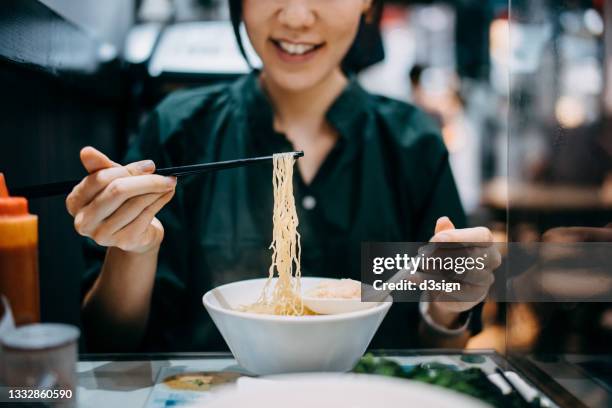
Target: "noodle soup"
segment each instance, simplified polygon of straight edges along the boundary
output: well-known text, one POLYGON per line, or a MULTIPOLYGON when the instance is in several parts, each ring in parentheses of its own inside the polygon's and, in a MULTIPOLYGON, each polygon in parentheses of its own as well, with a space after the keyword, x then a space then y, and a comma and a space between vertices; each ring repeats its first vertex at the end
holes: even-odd
MULTIPOLYGON (((391 305, 390 298, 367 309, 332 315, 282 315, 263 313, 244 312, 242 305, 251 305, 257 302, 260 293, 267 282, 268 278, 262 278, 235 282, 214 288, 203 296, 203 304, 241 367, 252 373, 260 375, 279 373, 317 371, 349 371, 363 354, 391 305)), ((301 277, 301 284, 305 293, 319 283, 323 278, 301 277)), ((269 285, 275 285, 279 279, 275 277, 269 285)))
POLYGON ((300 267, 300 236, 297 229, 299 223, 293 193, 293 171, 295 160, 292 154, 281 154, 273 156, 273 188, 274 194, 272 256, 267 278, 235 282, 218 287, 206 293, 203 298, 204 305, 240 365, 250 372, 260 375, 294 372, 321 371, 345 371, 351 369, 363 354, 392 303, 381 303, 367 310, 335 315, 314 315, 304 305, 302 297, 302 282, 305 290, 320 282, 321 278, 302 278, 300 267))

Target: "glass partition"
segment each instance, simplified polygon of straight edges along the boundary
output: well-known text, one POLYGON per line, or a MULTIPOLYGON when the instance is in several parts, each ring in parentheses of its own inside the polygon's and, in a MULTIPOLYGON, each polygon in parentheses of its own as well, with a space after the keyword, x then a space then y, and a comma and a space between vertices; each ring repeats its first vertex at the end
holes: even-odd
POLYGON ((511 246, 520 247, 522 252, 514 252, 506 270, 508 290, 515 290, 506 310, 506 344, 508 355, 528 372, 545 383, 552 378, 575 397, 574 406, 610 406, 612 402, 612 323, 610 255, 612 247, 612 138, 610 81, 612 1, 560 1, 530 0, 511 2, 509 18, 509 50, 505 68, 510 72, 510 97, 507 176, 508 234, 511 246), (532 267, 522 270, 518 267, 517 257, 532 257, 532 267))

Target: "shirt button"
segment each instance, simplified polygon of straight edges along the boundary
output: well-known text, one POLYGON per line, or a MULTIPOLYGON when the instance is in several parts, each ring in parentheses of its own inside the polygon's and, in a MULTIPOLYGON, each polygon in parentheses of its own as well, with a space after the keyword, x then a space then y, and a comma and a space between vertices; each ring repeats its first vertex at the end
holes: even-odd
POLYGON ((311 210, 315 208, 317 203, 316 204, 316 199, 312 196, 308 195, 303 198, 302 203, 303 208, 307 210, 311 210))

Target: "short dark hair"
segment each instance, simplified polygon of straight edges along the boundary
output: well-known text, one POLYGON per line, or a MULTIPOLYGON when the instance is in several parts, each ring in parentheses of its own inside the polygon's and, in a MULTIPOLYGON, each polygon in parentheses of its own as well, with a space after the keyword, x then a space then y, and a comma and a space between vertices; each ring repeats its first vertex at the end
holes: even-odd
MULTIPOLYGON (((342 64, 344 70, 350 72, 357 72, 384 59, 384 52, 379 30, 378 26, 382 12, 383 0, 373 0, 371 9, 367 17, 363 16, 361 22, 357 36, 342 64)), ((240 50, 245 59, 249 62, 242 39, 240 28, 243 16, 242 9, 242 0, 229 0, 230 17, 237 43, 240 50)))

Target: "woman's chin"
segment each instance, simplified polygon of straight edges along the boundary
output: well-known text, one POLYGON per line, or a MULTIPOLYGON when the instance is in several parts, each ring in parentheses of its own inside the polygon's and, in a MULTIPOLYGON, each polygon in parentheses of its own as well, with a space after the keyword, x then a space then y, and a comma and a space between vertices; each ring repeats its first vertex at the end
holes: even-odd
POLYGON ((322 75, 314 75, 311 70, 306 72, 266 72, 266 81, 274 84, 277 88, 286 92, 298 93, 307 91, 312 89, 322 82, 326 76, 322 75))

